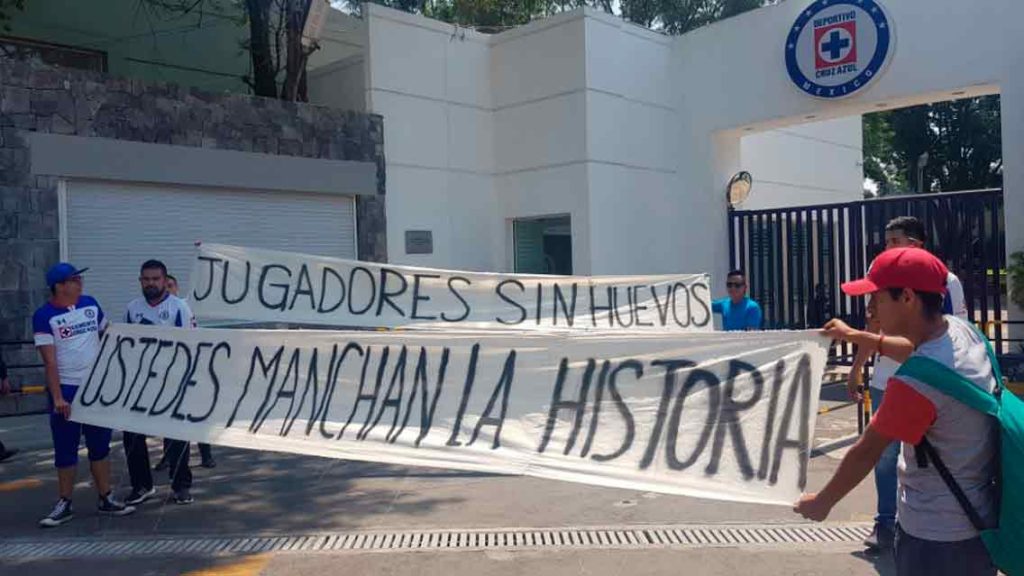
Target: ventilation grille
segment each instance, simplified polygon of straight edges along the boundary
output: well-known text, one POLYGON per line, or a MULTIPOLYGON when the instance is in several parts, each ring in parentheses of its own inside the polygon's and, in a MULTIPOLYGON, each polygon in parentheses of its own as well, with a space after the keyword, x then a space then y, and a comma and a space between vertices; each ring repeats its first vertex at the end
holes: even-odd
POLYGON ((0 558, 29 558, 133 556, 240 554, 272 552, 474 550, 555 549, 606 549, 683 547, 779 546, 860 542, 870 533, 870 523, 820 525, 798 524, 737 525, 546 529, 458 530, 344 533, 290 536, 240 537, 176 537, 123 539, 119 537, 28 541, 9 540, 0 544, 0 558))

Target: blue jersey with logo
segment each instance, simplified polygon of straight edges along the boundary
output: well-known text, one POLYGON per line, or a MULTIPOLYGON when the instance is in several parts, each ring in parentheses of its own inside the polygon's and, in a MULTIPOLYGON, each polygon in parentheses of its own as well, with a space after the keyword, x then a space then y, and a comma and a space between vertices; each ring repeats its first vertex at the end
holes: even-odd
POLYGON ((735 305, 729 297, 713 301, 712 306, 713 312, 722 314, 723 320, 723 330, 730 331, 761 330, 762 312, 760 306, 753 300, 745 296, 743 301, 735 305))
POLYGON ((107 321, 101 308, 95 299, 83 294, 74 306, 63 308, 48 302, 35 311, 33 318, 34 342, 37 347, 51 345, 55 347, 57 367, 61 385, 76 386, 83 384, 88 379, 91 368, 100 348, 100 332, 106 328, 107 321))

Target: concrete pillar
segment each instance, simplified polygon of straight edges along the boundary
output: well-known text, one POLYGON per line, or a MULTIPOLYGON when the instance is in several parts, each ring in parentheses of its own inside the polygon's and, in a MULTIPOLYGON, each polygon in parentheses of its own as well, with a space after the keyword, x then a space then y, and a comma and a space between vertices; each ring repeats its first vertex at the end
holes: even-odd
MULTIPOLYGON (((739 133, 734 131, 716 133, 712 140, 712 166, 713 180, 710 191, 714 207, 707 218, 713 219, 716 230, 713 238, 720 238, 725 241, 713 246, 714 264, 710 271, 712 275, 712 293, 716 298, 726 296, 725 285, 726 275, 730 269, 731 254, 729 250, 728 223, 728 205, 726 195, 726 188, 731 178, 741 169, 741 138, 739 133)), ((754 181, 751 194, 757 194, 757 174, 752 174, 754 181)))
MULTIPOLYGON (((1001 86, 1002 150, 1003 162, 1005 237, 1007 256, 1015 252, 1024 251, 1024 169, 1024 76, 1018 72, 1024 64, 1024 55, 1019 55, 1013 71, 1008 71, 1004 74, 1001 86)), ((1024 311, 1010 303, 1008 305, 1009 317, 1010 321, 1024 321, 1024 311)), ((1010 325, 1010 338, 1024 338, 1024 325, 1010 325)), ((1012 352, 1021 353, 1021 343, 1015 343, 1012 348, 1012 352)))

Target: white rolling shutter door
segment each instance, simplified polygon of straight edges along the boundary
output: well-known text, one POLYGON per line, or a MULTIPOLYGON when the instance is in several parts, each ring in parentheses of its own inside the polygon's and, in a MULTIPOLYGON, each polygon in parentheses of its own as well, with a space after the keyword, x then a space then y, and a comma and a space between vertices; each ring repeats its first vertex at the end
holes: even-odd
POLYGON ((75 265, 90 268, 85 277, 85 292, 97 298, 112 319, 121 319, 128 301, 140 294, 138 279, 140 263, 152 258, 162 260, 180 281, 182 297, 189 293, 189 277, 196 240, 356 259, 354 197, 342 195, 228 190, 222 189, 82 181, 69 181, 67 185, 67 207, 66 220, 68 260, 75 265))

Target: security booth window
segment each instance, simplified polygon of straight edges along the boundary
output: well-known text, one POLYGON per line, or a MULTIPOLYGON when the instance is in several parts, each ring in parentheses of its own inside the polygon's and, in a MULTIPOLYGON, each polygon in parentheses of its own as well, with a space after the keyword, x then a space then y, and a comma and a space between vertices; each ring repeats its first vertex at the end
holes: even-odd
POLYGON ((571 222, 569 216, 557 216, 525 219, 517 219, 513 221, 514 259, 514 269, 515 273, 569 275, 573 274, 572 255, 571 222))

